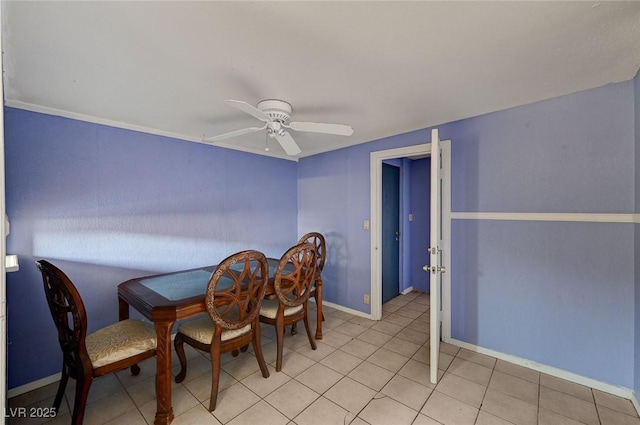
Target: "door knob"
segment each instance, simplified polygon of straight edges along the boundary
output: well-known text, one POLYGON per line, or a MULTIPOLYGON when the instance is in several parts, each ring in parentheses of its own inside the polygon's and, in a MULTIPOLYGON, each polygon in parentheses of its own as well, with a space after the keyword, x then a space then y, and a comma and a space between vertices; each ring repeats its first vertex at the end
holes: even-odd
POLYGON ((424 267, 423 265, 423 270, 427 272, 430 272, 434 274, 438 272, 445 273, 446 271, 446 267, 442 266, 435 266, 425 265, 424 267))

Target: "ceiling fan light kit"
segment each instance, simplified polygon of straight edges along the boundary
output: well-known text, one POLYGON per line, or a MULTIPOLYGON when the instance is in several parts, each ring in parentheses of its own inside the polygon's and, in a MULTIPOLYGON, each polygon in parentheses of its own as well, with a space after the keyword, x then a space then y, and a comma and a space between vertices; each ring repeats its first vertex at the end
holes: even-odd
MULTIPOLYGON (((308 122, 289 122, 293 108, 288 102, 275 99, 267 99, 259 102, 256 107, 244 101, 232 100, 225 100, 227 104, 249 114, 265 123, 262 127, 251 127, 203 139, 204 142, 215 142, 266 129, 267 136, 276 139, 288 156, 298 155, 302 151, 286 128, 296 131, 321 133, 345 136, 353 135, 353 130, 349 125, 308 122)), ((268 143, 264 149, 268 152, 268 143)))

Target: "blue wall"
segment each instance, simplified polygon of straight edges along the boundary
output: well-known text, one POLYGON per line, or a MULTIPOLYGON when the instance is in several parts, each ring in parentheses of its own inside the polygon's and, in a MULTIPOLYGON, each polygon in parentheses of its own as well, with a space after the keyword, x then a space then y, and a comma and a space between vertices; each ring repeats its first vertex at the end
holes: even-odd
MULTIPOLYGON (((634 248, 632 223, 599 223, 455 220, 452 224, 452 336, 458 339, 629 388, 633 387, 634 353, 634 248)), ((634 213, 634 159, 633 82, 629 81, 455 123, 442 137, 452 139, 452 210, 462 212, 634 213)))
MULTIPOLYGON (((634 256, 633 223, 600 223, 496 221, 476 220, 453 220, 452 227, 452 336, 457 339, 531 360, 627 388, 634 388, 634 256)), ((451 140, 452 210, 456 212, 596 213, 633 213, 635 184, 634 137, 634 81, 627 81, 567 96, 439 126, 441 140, 451 140)), ((369 232, 362 229, 362 220, 369 217, 369 160, 370 152, 429 142, 429 128, 303 159, 299 163, 299 225, 315 222, 333 235, 327 251, 331 252, 335 242, 339 254, 328 267, 327 299, 360 311, 370 311, 361 301, 370 284, 369 232), (307 194, 313 194, 313 209, 308 202, 307 194)))
POLYGON ((19 254, 20 272, 7 273, 8 339, 8 383, 11 388, 60 372, 61 358, 52 321, 46 305, 41 280, 33 264, 33 260, 45 258, 62 268, 77 285, 86 305, 90 331, 118 320, 117 285, 124 280, 147 274, 215 264, 233 252, 249 248, 261 250, 268 256, 278 257, 297 240, 297 163, 214 147, 8 108, 5 113, 6 197, 12 231, 7 240, 8 252, 19 254))

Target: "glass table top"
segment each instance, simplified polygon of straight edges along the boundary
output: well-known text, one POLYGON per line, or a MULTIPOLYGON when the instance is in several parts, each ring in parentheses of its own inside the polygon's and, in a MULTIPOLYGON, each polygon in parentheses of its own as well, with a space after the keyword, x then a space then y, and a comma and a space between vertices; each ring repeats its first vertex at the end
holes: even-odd
MULTIPOLYGON (((167 299, 173 301, 192 297, 205 294, 206 289, 214 267, 210 270, 203 269, 191 270, 168 275, 145 278, 139 281, 142 285, 152 290, 167 299)), ((223 276, 219 282, 217 288, 223 290, 231 286, 232 282, 231 280, 223 276)), ((269 276, 273 277, 275 273, 279 260, 275 259, 269 259, 269 276)), ((242 264, 238 264, 237 267, 242 267, 242 264)))
POLYGON ((161 295, 168 300, 178 300, 204 294, 211 275, 211 271, 201 270, 195 270, 163 276, 148 278, 140 280, 141 284, 161 295))

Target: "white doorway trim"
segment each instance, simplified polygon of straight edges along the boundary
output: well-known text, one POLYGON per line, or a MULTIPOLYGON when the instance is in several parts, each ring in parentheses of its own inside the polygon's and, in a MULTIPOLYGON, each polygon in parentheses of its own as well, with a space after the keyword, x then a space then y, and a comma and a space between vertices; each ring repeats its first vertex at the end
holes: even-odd
MULTIPOLYGON (((389 159, 420 156, 430 156, 431 143, 371 152, 370 157, 370 169, 371 211, 370 220, 371 242, 370 252, 371 260, 371 285, 370 290, 371 316, 372 320, 380 320, 382 316, 382 285, 381 278, 382 274, 381 243, 382 227, 381 223, 382 209, 382 162, 389 159)), ((444 261, 447 272, 443 274, 442 303, 442 337, 446 342, 451 336, 450 320, 451 316, 450 266, 451 207, 450 162, 450 140, 440 142, 442 154, 442 186, 443 190, 442 199, 442 230, 444 261)), ((429 196, 428 186, 425 190, 425 196, 429 196)), ((425 251, 425 262, 428 258, 425 251)))

